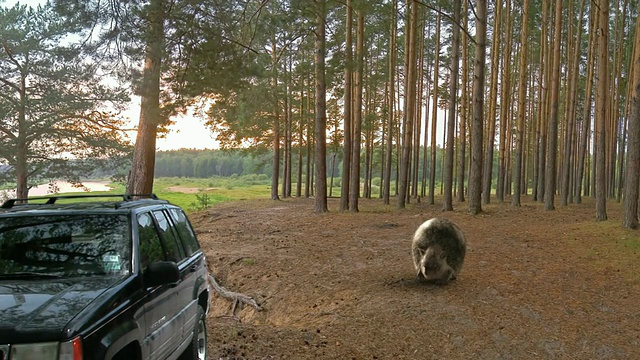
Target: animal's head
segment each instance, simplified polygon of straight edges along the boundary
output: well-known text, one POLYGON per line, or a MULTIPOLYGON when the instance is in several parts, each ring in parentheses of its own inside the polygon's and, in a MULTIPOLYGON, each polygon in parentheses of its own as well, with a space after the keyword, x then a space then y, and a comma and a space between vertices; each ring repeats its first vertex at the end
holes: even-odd
POLYGON ((429 280, 444 281, 444 282, 448 281, 451 276, 452 270, 448 264, 446 259, 446 255, 442 248, 439 245, 435 244, 426 249, 421 258, 419 264, 418 275, 422 274, 425 279, 429 280))

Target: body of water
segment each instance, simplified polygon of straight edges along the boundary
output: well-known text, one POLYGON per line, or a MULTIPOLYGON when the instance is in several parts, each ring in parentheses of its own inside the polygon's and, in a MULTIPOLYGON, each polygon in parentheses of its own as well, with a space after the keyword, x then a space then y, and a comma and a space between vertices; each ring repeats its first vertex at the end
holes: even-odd
MULTIPOLYGON (((83 182, 84 187, 74 187, 71 183, 64 181, 58 181, 55 183, 56 189, 51 189, 48 184, 44 184, 32 187, 29 191, 29 196, 44 196, 56 193, 86 192, 87 191, 108 191, 112 188, 108 187, 108 182, 92 181, 83 182)), ((3 190, 0 196, 7 198, 15 198, 15 190, 3 190)))

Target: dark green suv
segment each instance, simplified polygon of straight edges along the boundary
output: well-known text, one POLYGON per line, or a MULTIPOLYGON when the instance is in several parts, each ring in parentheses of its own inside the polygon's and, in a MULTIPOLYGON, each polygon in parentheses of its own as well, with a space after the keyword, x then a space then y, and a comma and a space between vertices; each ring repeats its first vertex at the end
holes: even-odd
POLYGON ((206 359, 206 322, 210 293, 206 260, 189 220, 182 209, 153 195, 145 196, 76 195, 7 200, 0 208, 0 360, 159 359, 206 359))

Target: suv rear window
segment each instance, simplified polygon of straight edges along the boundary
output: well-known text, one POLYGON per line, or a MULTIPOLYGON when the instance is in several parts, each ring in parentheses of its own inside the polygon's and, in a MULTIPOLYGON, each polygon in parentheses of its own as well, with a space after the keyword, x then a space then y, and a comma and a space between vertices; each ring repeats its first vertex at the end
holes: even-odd
POLYGON ((198 251, 199 245, 195 234, 184 212, 178 209, 172 208, 168 211, 170 211, 171 216, 175 223, 178 232, 183 242, 187 257, 198 251))
POLYGON ((94 275, 125 275, 131 272, 131 233, 126 216, 117 214, 108 215, 83 215, 61 215, 18 217, 5 217, 0 225, 0 277, 28 277, 43 276, 70 277, 94 275))

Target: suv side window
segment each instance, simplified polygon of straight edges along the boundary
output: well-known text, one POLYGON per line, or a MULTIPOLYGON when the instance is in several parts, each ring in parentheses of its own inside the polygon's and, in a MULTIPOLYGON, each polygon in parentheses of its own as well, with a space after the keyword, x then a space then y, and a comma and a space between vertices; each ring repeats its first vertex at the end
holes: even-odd
POLYGON ((161 242, 151 215, 148 213, 142 213, 137 216, 138 227, 140 247, 140 252, 141 268, 144 269, 151 263, 164 260, 164 253, 161 242))
POLYGON ((173 261, 177 263, 184 259, 185 257, 184 249, 183 249, 170 221, 166 215, 163 211, 154 211, 153 214, 157 221, 160 231, 165 243, 166 247, 166 254, 167 260, 173 261))
POLYGON ((199 247, 196 236, 186 216, 183 211, 179 209, 171 208, 169 211, 176 226, 175 226, 183 242, 187 255, 189 256, 198 251, 199 247))

